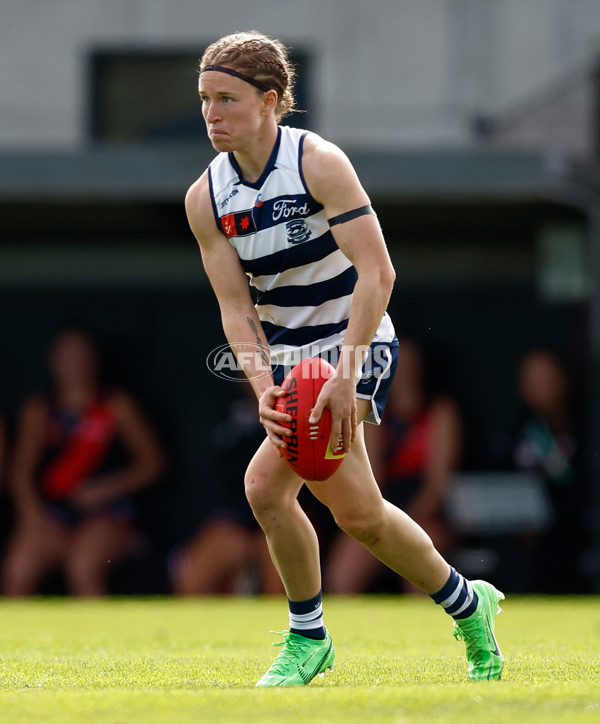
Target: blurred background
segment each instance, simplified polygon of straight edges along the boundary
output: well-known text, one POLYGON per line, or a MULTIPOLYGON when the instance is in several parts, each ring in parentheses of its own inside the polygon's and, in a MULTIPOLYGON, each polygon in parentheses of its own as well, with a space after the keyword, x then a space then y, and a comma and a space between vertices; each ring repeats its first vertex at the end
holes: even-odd
MULTIPOLYGON (((461 444, 444 480, 442 515, 451 537, 447 555, 469 576, 488 576, 506 590, 600 591, 600 285, 600 4, 594 0, 326 0, 222 0, 216 4, 197 0, 0 0, 0 408, 5 434, 1 540, 6 547, 16 523, 10 473, 22 406, 29 395, 49 390, 48 351, 57 332, 66 325, 84 326, 99 342, 111 382, 135 397, 164 448, 167 464, 159 484, 141 493, 139 527, 144 541, 111 573, 112 589, 123 593, 169 591, 182 551, 222 505, 223 456, 214 455, 231 428, 215 443, 215 430, 241 396, 240 383, 220 381, 207 370, 206 356, 224 341, 218 311, 183 211, 184 193, 212 159, 197 97, 197 61, 207 44, 230 32, 255 28, 289 45, 298 73, 299 112, 285 121, 317 132, 341 146, 351 158, 379 216, 398 275, 390 311, 399 335, 416 343, 428 361, 430 389, 454 402, 461 444), (539 578, 540 556, 569 575, 562 588, 539 578), (531 350, 543 350, 557 374, 522 370, 531 350)), ((256 564, 236 577, 234 590, 256 590, 256 564)), ((323 532, 324 557, 333 534, 324 511, 315 509, 313 515, 323 532)), ((393 590, 395 583, 380 575, 367 590, 393 590)), ((43 584, 48 591, 62 590, 58 577, 43 584)))

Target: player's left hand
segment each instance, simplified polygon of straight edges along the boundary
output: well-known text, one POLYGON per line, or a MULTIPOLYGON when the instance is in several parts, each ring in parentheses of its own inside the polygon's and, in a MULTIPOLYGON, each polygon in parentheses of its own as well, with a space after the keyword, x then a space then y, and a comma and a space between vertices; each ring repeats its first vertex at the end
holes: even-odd
POLYGON ((266 389, 262 394, 259 400, 259 420, 265 429, 269 439, 279 451, 288 446, 284 439, 290 436, 291 432, 288 428, 283 426, 284 422, 291 422, 291 416, 275 409, 277 399, 286 395, 286 391, 279 386, 274 385, 266 389))
POLYGON ((344 452, 349 452, 350 448, 356 437, 357 421, 356 388, 353 379, 346 379, 342 376, 337 376, 328 380, 323 386, 309 419, 310 424, 318 422, 325 408, 329 408, 332 416, 332 430, 331 435, 332 447, 335 451, 335 441, 342 439, 344 452))

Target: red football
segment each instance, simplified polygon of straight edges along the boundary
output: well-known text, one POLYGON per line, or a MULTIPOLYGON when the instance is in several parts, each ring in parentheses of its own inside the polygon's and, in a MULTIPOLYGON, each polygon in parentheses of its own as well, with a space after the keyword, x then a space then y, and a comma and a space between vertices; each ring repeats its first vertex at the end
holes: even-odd
POLYGON ((311 481, 322 481, 330 477, 342 463, 345 453, 338 445, 333 450, 330 443, 331 431, 331 411, 326 407, 318 423, 311 425, 309 421, 310 413, 325 382, 335 375, 335 369, 330 363, 318 357, 305 359, 291 370, 282 383, 282 387, 288 394, 277 400, 276 409, 291 416, 291 423, 281 423, 292 431, 292 435, 286 438, 287 448, 282 450, 284 458, 294 471, 304 479, 311 481))

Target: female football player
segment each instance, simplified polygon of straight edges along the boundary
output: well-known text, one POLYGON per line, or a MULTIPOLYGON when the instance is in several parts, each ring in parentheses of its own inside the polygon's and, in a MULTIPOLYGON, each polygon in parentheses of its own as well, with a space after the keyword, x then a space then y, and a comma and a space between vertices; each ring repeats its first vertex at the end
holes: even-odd
POLYGON ((25 403, 21 412, 10 479, 17 520, 3 566, 3 591, 6 596, 33 595, 46 575, 58 568, 63 570, 69 591, 75 595, 96 596, 108 593, 108 573, 131 552, 140 535, 136 527, 135 493, 157 481, 164 470, 163 454, 155 434, 133 398, 124 391, 104 388, 99 378, 99 359, 93 339, 81 328, 65 328, 54 339, 49 358, 52 385, 48 395, 33 395, 25 403))
POLYGON ((424 531, 403 512, 385 501, 373 476, 365 448, 362 422, 379 422, 395 364, 396 338, 386 310, 395 275, 378 222, 350 161, 339 148, 314 134, 279 124, 294 107, 292 70, 283 44, 254 31, 228 35, 209 46, 200 61, 199 92, 208 135, 218 155, 190 189, 185 200, 189 222, 199 244, 204 266, 219 302, 224 332, 235 351, 260 348, 260 355, 238 355, 258 398, 258 413, 267 435, 248 467, 245 481, 247 498, 262 529, 289 600, 289 631, 284 632, 283 648, 257 686, 287 686, 308 684, 315 675, 333 667, 335 649, 323 622, 318 541, 314 529, 296 500, 304 483, 330 509, 339 527, 365 545, 380 560, 432 596, 456 621, 456 636, 465 639, 471 679, 500 678, 503 660, 492 633, 501 593, 485 581, 471 584, 445 562, 424 531), (337 355, 336 376, 325 383, 312 413, 312 421, 317 422, 326 406, 332 411, 332 441, 342 437, 347 456, 335 475, 321 483, 301 480, 278 454, 286 444, 286 415, 274 410, 284 372, 303 356, 337 355), (254 305, 247 278, 258 293, 254 305), (263 373, 268 362, 274 367, 273 375, 263 373), (366 360, 360 351, 372 348, 366 360))

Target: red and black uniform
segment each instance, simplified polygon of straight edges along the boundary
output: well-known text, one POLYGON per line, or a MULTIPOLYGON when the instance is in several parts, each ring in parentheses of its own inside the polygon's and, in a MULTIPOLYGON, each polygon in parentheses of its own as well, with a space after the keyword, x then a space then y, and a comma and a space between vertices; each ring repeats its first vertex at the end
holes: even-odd
POLYGON ((80 412, 63 409, 50 400, 45 429, 45 447, 37 473, 38 489, 48 511, 54 517, 66 524, 75 524, 83 518, 100 512, 130 519, 134 516, 134 509, 130 500, 122 498, 112 501, 99 510, 79 511, 72 502, 72 497, 82 485, 102 476, 114 472, 127 464, 127 457, 118 440, 116 419, 108 403, 100 398, 80 412))

